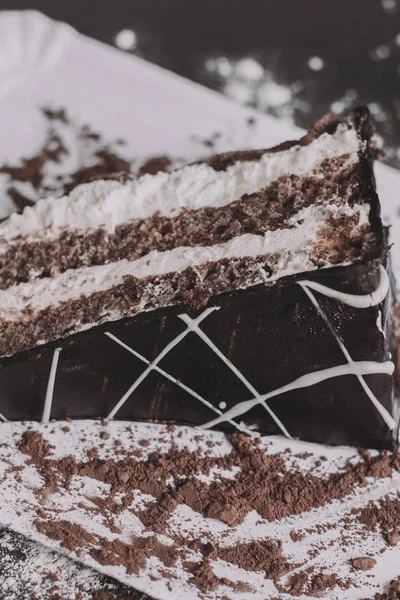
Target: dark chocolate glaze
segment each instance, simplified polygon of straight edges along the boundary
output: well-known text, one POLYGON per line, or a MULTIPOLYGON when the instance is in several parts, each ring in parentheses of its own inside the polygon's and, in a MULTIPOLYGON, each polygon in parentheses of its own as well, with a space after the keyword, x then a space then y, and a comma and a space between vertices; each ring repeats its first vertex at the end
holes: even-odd
MULTIPOLYGON (((0 369, 0 412, 8 419, 41 419, 54 349, 61 348, 55 383, 51 419, 106 417, 121 398, 148 366, 104 334, 109 332, 150 361, 154 360, 162 350, 187 327, 178 315, 189 312, 183 307, 174 307, 151 312, 96 328, 3 360, 0 369)), ((199 326, 260 394, 276 389, 307 373, 347 363, 332 334, 297 282, 299 277, 286 277, 271 286, 262 285, 214 297, 207 306, 219 306, 199 326)), ((390 448, 394 437, 354 375, 346 375, 275 397, 267 403, 294 437, 329 444, 346 444, 365 447, 390 448)), ((251 399, 253 395, 229 368, 196 333, 191 332, 160 361, 159 366, 217 407, 222 401, 229 408, 241 401, 251 399)), ((217 416, 213 411, 153 369, 134 391, 116 415, 119 419, 146 420, 202 425, 217 416)), ((391 309, 389 296, 382 305, 365 309, 357 309, 316 293, 317 298, 353 360, 387 361, 394 352, 391 330, 385 338, 377 326, 378 310, 385 317, 391 309)), ((378 286, 380 258, 362 264, 318 271, 300 276, 348 293, 363 294, 373 291, 378 286)), ((391 376, 376 374, 365 378, 372 391, 390 414, 394 414, 393 383, 391 376)), ((263 407, 257 406, 241 417, 245 424, 267 434, 280 434, 279 428, 263 407)), ((203 312, 203 308, 189 313, 194 318, 203 312)), ((231 430, 232 426, 223 423, 222 430, 231 430)), ((388 330, 392 327, 391 319, 386 319, 388 330)))

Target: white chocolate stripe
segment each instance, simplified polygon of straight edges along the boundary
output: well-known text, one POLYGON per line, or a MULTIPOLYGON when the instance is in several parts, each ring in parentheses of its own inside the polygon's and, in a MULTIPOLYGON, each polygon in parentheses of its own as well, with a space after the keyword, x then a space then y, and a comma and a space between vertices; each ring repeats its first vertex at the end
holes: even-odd
POLYGON ((42 417, 42 424, 48 424, 51 416, 51 410, 53 401, 55 382, 58 364, 59 355, 62 349, 63 348, 56 348, 54 351, 48 382, 45 399, 44 407, 42 417))
MULTIPOLYGON (((385 269, 381 265, 380 270, 381 279, 380 283, 376 291, 369 295, 353 295, 336 292, 327 287, 311 281, 302 281, 298 282, 305 292, 316 309, 327 325, 345 357, 350 364, 354 362, 345 346, 328 319, 326 315, 309 288, 311 288, 329 297, 334 298, 350 306, 361 308, 366 308, 379 305, 385 298, 389 290, 389 278, 385 269)), ((356 376, 365 392, 389 428, 392 432, 396 426, 396 421, 379 401, 373 393, 361 375, 356 376)))
POLYGON ((124 283, 126 275, 138 278, 155 277, 177 272, 209 262, 231 259, 261 256, 273 254, 278 257, 274 263, 274 274, 270 276, 260 268, 259 276, 253 285, 267 280, 271 282, 288 275, 315 270, 316 266, 309 256, 312 247, 320 238, 320 232, 329 222, 332 217, 337 215, 351 217, 358 215, 360 228, 368 221, 369 206, 365 205, 357 205, 353 207, 338 207, 334 205, 309 207, 299 212, 291 222, 292 228, 267 232, 263 235, 245 234, 223 243, 205 247, 180 247, 164 252, 154 251, 143 257, 133 261, 124 260, 104 265, 69 270, 53 278, 40 278, 33 281, 12 286, 4 290, 0 290, 0 305, 2 309, 1 319, 12 321, 19 320, 25 308, 34 313, 67 301, 89 296, 93 293, 107 290, 124 283))
MULTIPOLYGON (((201 329, 195 319, 191 319, 187 314, 183 314, 178 317, 184 321, 191 330, 197 334, 230 369, 236 376, 255 397, 255 399, 261 398, 260 394, 257 391, 240 371, 219 349, 201 329)), ((270 415, 278 426, 283 434, 288 438, 292 437, 282 422, 267 404, 264 400, 259 400, 261 404, 270 415)))
POLYGON ((167 216, 176 216, 183 210, 195 210, 206 207, 221 207, 229 204, 248 194, 261 190, 283 175, 308 175, 324 161, 344 155, 349 155, 348 163, 357 163, 358 152, 362 146, 355 129, 342 123, 333 135, 325 133, 306 146, 295 146, 288 150, 275 153, 266 153, 257 161, 238 162, 224 171, 217 171, 205 164, 192 165, 168 174, 146 175, 134 181, 121 184, 115 181, 99 181, 79 186, 68 195, 58 199, 51 198, 42 200, 32 207, 27 207, 21 215, 14 213, 0 226, 0 252, 6 251, 8 242, 25 236, 29 241, 44 239, 55 239, 64 231, 89 231, 100 228, 113 232, 118 225, 134 220, 148 218, 157 213, 167 216))
MULTIPOLYGON (((107 332, 104 334, 146 364, 152 367, 152 369, 156 371, 170 381, 188 393, 196 399, 216 413, 221 415, 222 411, 205 399, 192 389, 184 384, 178 379, 174 377, 157 365, 152 364, 151 362, 111 333, 107 332)), ((234 426, 240 431, 246 433, 254 438, 255 433, 240 424, 230 420, 229 423, 234 426)), ((118 412, 114 408, 106 420, 110 420, 118 412)))
POLYGON ((362 376, 372 374, 383 374, 392 375, 394 370, 394 364, 390 361, 380 363, 373 361, 360 361, 337 366, 306 374, 288 384, 252 400, 250 400, 239 403, 219 417, 199 427, 202 429, 207 429, 226 421, 228 419, 233 419, 244 414, 262 402, 277 396, 294 390, 312 386, 331 378, 349 375, 362 376))
MULTIPOLYGON (((158 366, 158 363, 191 332, 197 334, 234 373, 258 399, 259 395, 255 389, 240 372, 223 354, 200 328, 199 325, 206 317, 214 311, 219 309, 219 307, 209 307, 194 320, 185 314, 179 315, 179 317, 188 327, 166 346, 160 354, 154 360, 150 362, 139 353, 124 343, 111 333, 105 332, 107 336, 130 352, 139 359, 148 364, 148 368, 137 378, 108 415, 107 420, 114 418, 120 409, 125 403, 134 391, 144 380, 149 375, 152 370, 155 370, 171 381, 218 414, 222 416, 222 412, 212 404, 183 383, 177 378, 170 375, 158 366)), ((266 403, 261 403, 275 421, 283 433, 289 438, 292 438, 284 425, 266 403)), ((228 419, 229 423, 234 426, 240 431, 253 435, 255 434, 241 424, 228 419)))
POLYGON ((227 418, 231 419, 243 414, 258 404, 268 399, 292 390, 313 385, 326 379, 340 375, 353 374, 357 377, 364 390, 390 429, 395 429, 396 423, 393 418, 377 399, 363 379, 363 375, 371 373, 380 373, 392 375, 394 370, 394 364, 389 361, 382 363, 371 361, 354 362, 349 353, 309 288, 313 289, 324 295, 335 299, 350 306, 358 308, 366 308, 379 305, 386 297, 390 288, 389 278, 385 269, 380 265, 380 282, 374 293, 362 295, 346 294, 309 280, 302 280, 298 282, 305 292, 314 306, 329 328, 348 362, 348 364, 304 375, 287 385, 254 399, 240 403, 216 419, 200 427, 203 429, 210 428, 222 422, 227 418))
MULTIPOLYGON (((111 420, 125 403, 134 391, 143 381, 164 357, 190 333, 189 327, 187 328, 166 346, 156 358, 150 363, 148 367, 131 386, 108 415, 107 420, 111 420)), ((196 320, 199 323, 207 317, 212 312, 218 308, 216 307, 210 307, 198 316, 196 320)), ((115 339, 111 334, 107 334, 111 339, 115 339)))
POLYGON ((312 289, 330 298, 336 299, 338 301, 355 308, 366 308, 376 306, 382 302, 387 296, 390 286, 389 278, 385 269, 380 265, 380 282, 377 289, 373 293, 364 295, 357 295, 345 293, 335 290, 316 282, 309 280, 302 280, 297 283, 304 289, 312 289))

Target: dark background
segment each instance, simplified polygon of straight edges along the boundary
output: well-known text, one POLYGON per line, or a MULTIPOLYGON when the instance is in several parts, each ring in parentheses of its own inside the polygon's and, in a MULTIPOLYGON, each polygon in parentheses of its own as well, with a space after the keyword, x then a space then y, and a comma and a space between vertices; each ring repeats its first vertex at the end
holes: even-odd
POLYGON ((66 21, 83 33, 114 45, 120 29, 133 28, 137 37, 137 44, 133 52, 180 74, 214 88, 229 91, 233 96, 248 95, 243 101, 261 106, 256 92, 265 80, 275 82, 289 90, 290 99, 279 105, 260 102, 263 109, 303 126, 332 108, 340 113, 351 105, 365 103, 369 105, 377 121, 378 130, 384 139, 388 162, 400 167, 400 16, 400 0, 98 0, 40 0, 30 3, 19 0, 0 0, 0 9, 37 9, 56 19, 66 21), (206 66, 206 60, 226 56, 229 62, 245 57, 254 57, 266 70, 261 82, 252 83, 251 94, 243 90, 244 82, 234 88, 225 77, 206 66), (310 68, 308 61, 313 55, 323 59, 323 68, 316 71, 310 68))

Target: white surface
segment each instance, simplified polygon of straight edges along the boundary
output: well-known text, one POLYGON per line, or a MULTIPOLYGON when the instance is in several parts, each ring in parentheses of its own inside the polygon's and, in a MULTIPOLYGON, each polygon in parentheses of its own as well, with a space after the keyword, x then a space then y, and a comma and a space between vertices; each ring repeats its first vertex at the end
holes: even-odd
MULTIPOLYGON (((3 501, 0 505, 0 521, 16 531, 108 575, 162 600, 177 598, 184 600, 223 600, 227 596, 232 600, 270 600, 277 597, 288 600, 294 597, 280 592, 272 580, 264 578, 263 573, 247 572, 233 564, 221 561, 212 561, 217 576, 224 576, 234 581, 248 581, 256 590, 252 592, 236 592, 221 584, 215 591, 203 594, 190 581, 190 576, 179 561, 167 571, 176 577, 171 579, 162 575, 166 568, 157 560, 149 560, 146 567, 138 574, 128 573, 122 566, 102 566, 90 554, 91 544, 79 556, 36 530, 37 509, 44 506, 55 522, 64 520, 79 524, 89 532, 113 540, 128 541, 130 535, 139 536, 146 535, 141 521, 128 509, 117 515, 107 508, 104 514, 92 510, 94 498, 102 499, 110 490, 109 484, 81 475, 73 475, 70 486, 40 500, 34 490, 43 489, 43 480, 36 467, 30 464, 29 457, 17 448, 22 433, 28 425, 40 432, 53 448, 50 458, 57 460, 69 455, 72 447, 77 461, 86 461, 88 451, 99 444, 101 432, 107 431, 110 437, 99 447, 99 459, 116 458, 114 442, 118 440, 122 449, 142 452, 142 461, 155 451, 163 453, 171 449, 207 452, 212 456, 224 456, 230 452, 231 446, 225 435, 216 431, 199 432, 189 427, 178 427, 171 434, 164 425, 136 423, 111 422, 105 427, 100 422, 76 421, 71 423, 59 422, 51 425, 7 423, 2 426, 2 444, 0 448, 0 475, 7 475, 7 485, 3 491, 3 501), (110 525, 108 514, 123 531, 119 534, 110 525), (144 448, 139 442, 145 438, 150 443, 144 448), (66 424, 70 428, 67 434, 62 429, 66 424), (210 450, 209 442, 217 444, 210 450)), ((283 553, 292 567, 287 576, 282 576, 277 584, 286 585, 290 574, 312 567, 325 573, 353 579, 357 584, 344 591, 337 587, 320 597, 330 600, 359 600, 371 597, 393 578, 399 575, 400 547, 388 548, 381 533, 375 532, 359 534, 360 526, 353 511, 388 495, 394 498, 400 490, 400 472, 395 472, 391 478, 370 479, 342 500, 337 500, 299 515, 291 515, 275 521, 267 521, 254 510, 247 515, 243 523, 232 527, 218 520, 206 518, 183 504, 178 504, 172 513, 165 533, 158 539, 168 544, 172 534, 179 535, 185 548, 185 539, 206 537, 216 545, 227 546, 270 538, 281 540, 283 553), (352 570, 350 559, 372 554, 377 562, 373 570, 356 572, 352 570), (305 537, 296 543, 291 537, 291 532, 301 532, 305 537), (308 554, 314 550, 319 550, 314 558, 308 554), (343 547, 343 535, 348 539, 343 547)), ((357 451, 346 447, 332 448, 273 436, 260 439, 266 454, 282 453, 290 446, 291 451, 283 454, 288 471, 298 471, 322 478, 330 473, 340 472, 348 460, 356 464, 360 459, 357 451), (317 469, 314 461, 322 456, 324 460, 317 469)), ((155 498, 136 490, 130 509, 148 506, 155 498)), ((188 550, 188 559, 198 561, 200 557, 194 550, 188 550)), ((226 476, 218 470, 209 474, 209 480, 226 476)), ((237 472, 228 472, 228 478, 234 479, 237 472)), ((299 600, 305 600, 311 596, 301 595, 299 600)))
MULTIPOLYGON (((298 129, 269 117, 256 114, 257 126, 249 127, 246 120, 254 112, 238 106, 219 95, 183 80, 143 61, 78 35, 69 28, 31 12, 27 13, 4 13, 0 17, 0 164, 34 153, 43 137, 43 122, 37 109, 41 105, 66 106, 73 119, 89 123, 109 137, 121 136, 127 139, 132 155, 145 156, 165 153, 195 159, 206 152, 195 138, 207 139, 216 132, 223 133, 217 144, 216 151, 269 146, 300 135, 298 129)), ((253 534, 257 537, 271 535, 283 537, 285 553, 306 551, 306 544, 300 544, 295 552, 289 533, 296 525, 301 528, 332 519, 369 499, 376 498, 400 488, 398 476, 393 480, 382 480, 379 484, 371 483, 347 503, 334 503, 316 512, 301 517, 301 522, 288 519, 286 523, 258 525, 257 516, 247 519, 245 525, 227 533, 232 540, 253 534)), ((3 491, 0 506, 0 521, 28 535, 36 537, 31 524, 32 514, 20 515, 21 497, 36 503, 31 487, 38 477, 33 471, 24 483, 3 491)), ((400 254, 395 240, 400 238, 400 220, 396 218, 400 205, 400 177, 398 173, 382 165, 378 165, 377 172, 379 188, 385 217, 392 220, 393 260, 396 271, 400 276, 400 254)), ((375 592, 400 572, 400 551, 395 548, 381 555, 369 581, 368 574, 360 574, 360 584, 375 582, 375 592)), ((333 544, 328 556, 317 558, 323 566, 327 561, 345 577, 348 564, 340 561, 339 533, 333 529, 331 533, 333 544)), ((364 546, 353 548, 352 552, 359 556, 372 548, 378 552, 383 542, 378 534, 372 534, 364 546)), ((134 584, 145 589, 150 585, 158 586, 156 596, 171 598, 171 592, 159 582, 151 584, 145 579, 134 584)), ((321 451, 310 445, 278 440, 277 443, 315 453, 321 451)), ((60 454, 69 452, 72 444, 83 438, 77 423, 77 437, 64 436, 69 448, 57 447, 60 454)), ((276 597, 276 593, 265 580, 260 582, 260 598, 276 597)), ((342 598, 364 598, 367 594, 361 588, 341 593, 342 598)), ((72 517, 80 518, 73 510, 76 499, 73 495, 64 499, 72 517)), ((107 572, 123 580, 128 578, 121 568, 110 568, 107 572)), ((6 424, 1 436, 5 439, 20 427, 6 424)), ((343 452, 343 456, 352 456, 352 450, 334 451, 323 449, 324 454, 343 452)), ((84 555, 81 560, 101 570, 100 566, 84 555)), ((210 526, 188 515, 199 528, 210 526)), ((40 541, 55 548, 55 543, 41 536, 40 541)), ((6 214, 11 205, 4 200, 2 214, 6 214)), ((119 424, 115 422, 115 435, 120 439, 119 424)), ((309 545, 315 543, 315 535, 309 534, 309 545)), ((177 523, 188 516, 177 514, 177 523)), ((60 502, 61 498, 53 497, 50 502, 60 502)), ((326 466, 335 468, 335 459, 326 466)), ((2 452, 7 456, 7 448, 3 446, 2 452)), ((221 435, 209 432, 212 437, 221 435)), ((227 526, 219 525, 224 532, 227 526)))

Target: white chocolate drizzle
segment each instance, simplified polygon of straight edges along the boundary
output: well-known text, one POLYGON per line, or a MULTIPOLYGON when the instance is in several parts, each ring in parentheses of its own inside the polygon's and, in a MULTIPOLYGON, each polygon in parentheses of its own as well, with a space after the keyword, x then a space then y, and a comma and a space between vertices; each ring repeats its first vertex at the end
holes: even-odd
POLYGON ((386 297, 388 293, 390 285, 388 274, 384 268, 380 265, 380 282, 376 290, 372 294, 358 295, 344 293, 330 288, 317 282, 309 280, 302 280, 297 283, 304 289, 311 289, 318 292, 327 297, 335 299, 349 306, 362 309, 376 306, 382 302, 386 297))
MULTIPOLYGON (((188 328, 182 332, 164 348, 160 354, 151 362, 149 362, 145 359, 144 360, 149 363, 147 368, 134 382, 108 415, 107 420, 113 419, 114 417, 135 390, 153 370, 159 370, 157 364, 177 345, 190 333, 190 329, 188 328)), ((196 323, 199 323, 207 317, 212 312, 217 309, 215 307, 211 307, 199 315, 196 319, 196 323)), ((122 345, 122 342, 110 334, 106 333, 110 338, 122 345)), ((131 352, 137 354, 134 350, 125 345, 124 346, 131 352)), ((140 356, 139 356, 142 360, 144 359, 140 356)))
POLYGON ((62 349, 63 348, 56 348, 54 351, 48 382, 45 399, 44 407, 42 417, 42 424, 48 424, 50 419, 54 393, 55 381, 57 371, 59 355, 62 349))
MULTIPOLYGON (((199 394, 159 367, 158 364, 166 355, 170 350, 182 341, 182 339, 192 332, 198 335, 213 351, 233 372, 251 392, 257 400, 261 397, 256 390, 244 376, 231 362, 215 345, 205 333, 199 327, 200 323, 212 312, 219 309, 219 307, 209 307, 194 320, 186 314, 179 315, 179 317, 188 327, 168 344, 160 354, 151 362, 136 351, 124 343, 111 333, 106 332, 107 336, 126 349, 142 361, 148 364, 147 368, 132 384, 109 414, 106 420, 111 420, 125 403, 135 390, 153 370, 155 370, 174 383, 199 400, 209 408, 221 416, 222 412, 206 399, 202 398, 199 394)), ((269 408, 265 401, 261 401, 262 405, 276 422, 283 434, 290 438, 290 434, 274 412, 269 408)), ((228 419, 229 422, 241 431, 245 431, 249 434, 254 435, 249 429, 228 419)))
MULTIPOLYGON (((107 332, 104 334, 127 350, 136 357, 170 381, 188 393, 196 399, 215 412, 220 415, 222 412, 212 404, 190 388, 161 368, 157 365, 152 364, 151 362, 111 333, 107 332)), ((241 425, 229 420, 228 422, 235 426, 241 431, 254 436, 252 431, 241 425)), ((116 406, 106 420, 110 420, 110 415, 114 414, 119 410, 116 406)), ((145 370, 146 376, 151 371, 145 370)), ((127 394, 126 400, 129 396, 127 394)))
POLYGON ((267 411, 287 438, 291 438, 291 435, 278 417, 266 403, 257 391, 252 385, 233 363, 223 354, 203 331, 199 327, 195 320, 190 318, 188 315, 178 315, 187 325, 192 331, 196 333, 230 369, 236 376, 247 388, 254 396, 254 401, 262 405, 267 411))
POLYGON ((312 386, 331 378, 347 375, 356 375, 383 374, 392 375, 394 368, 394 364, 390 361, 380 363, 373 361, 359 361, 333 367, 309 373, 298 378, 292 382, 257 398, 239 403, 219 417, 204 425, 200 426, 200 429, 206 429, 219 424, 229 419, 237 418, 250 410, 259 404, 271 398, 293 390, 312 386))
POLYGON ((320 315, 328 326, 348 362, 346 364, 337 366, 303 375, 292 382, 268 393, 246 401, 239 403, 219 417, 201 426, 201 429, 208 429, 229 419, 233 419, 246 413, 257 405, 263 403, 269 399, 293 390, 311 386, 328 379, 335 377, 347 375, 355 375, 358 379, 364 390, 391 431, 396 428, 396 423, 394 419, 373 394, 363 378, 366 374, 385 374, 392 376, 394 369, 394 364, 390 361, 379 363, 375 361, 353 361, 349 353, 310 290, 310 288, 328 297, 333 298, 343 303, 356 308, 366 308, 379 305, 388 294, 390 285, 388 276, 385 270, 381 265, 380 270, 380 282, 377 288, 373 293, 364 295, 356 295, 343 293, 313 281, 303 280, 298 282, 320 315))
MULTIPOLYGON (((388 293, 390 286, 389 278, 385 269, 381 265, 380 270, 380 282, 377 289, 371 294, 364 296, 338 293, 333 290, 315 282, 309 281, 302 281, 298 282, 307 295, 314 306, 327 325, 341 350, 349 364, 354 363, 347 349, 333 327, 324 311, 310 290, 312 288, 320 293, 338 300, 350 306, 358 308, 366 308, 379 305, 384 300, 388 293)), ((358 380, 369 398, 374 405, 391 431, 396 427, 396 422, 393 418, 375 396, 361 375, 357 375, 358 380)), ((379 310, 378 315, 382 313, 379 310)))

